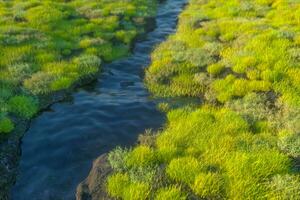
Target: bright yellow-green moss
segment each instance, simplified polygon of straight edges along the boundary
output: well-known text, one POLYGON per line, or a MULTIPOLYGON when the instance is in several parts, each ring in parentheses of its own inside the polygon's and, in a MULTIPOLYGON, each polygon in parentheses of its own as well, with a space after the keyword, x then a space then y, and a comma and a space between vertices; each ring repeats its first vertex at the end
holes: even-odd
MULTIPOLYGON (((156 0, 151 1, 147 0, 116 0, 112 1, 102 0, 74 0, 70 1, 52 0, 42 0, 44 1, 30 0, 26 1, 20 0, 0 1, 0 103, 5 105, 11 96, 29 95, 35 98, 50 94, 54 92, 71 88, 76 83, 95 75, 100 70, 101 60, 107 61, 111 61, 129 54, 131 44, 136 36, 145 32, 146 19, 155 15, 157 4, 156 0), (3 90, 12 92, 7 97, 7 92, 2 93, 3 90)), ((32 117, 36 110, 30 111, 26 104, 22 107, 18 101, 18 108, 12 108, 4 110, 0 109, 0 115, 17 115, 28 119, 32 117)), ((0 133, 6 132, 12 128, 0 129, 0 133)))
POLYGON ((181 157, 183 158, 173 159, 167 167, 166 171, 169 176, 173 179, 177 181, 180 181, 188 184, 193 183, 196 177, 202 169, 202 166, 200 162, 196 159, 192 157, 181 157))
POLYGON ((159 190, 155 196, 154 200, 186 200, 187 198, 187 196, 181 192, 181 190, 177 187, 171 187, 169 188, 163 188, 159 190))
POLYGON ((124 192, 123 197, 122 199, 127 200, 144 200, 148 199, 150 192, 150 186, 148 184, 144 183, 133 183, 126 187, 124 192))
POLYGON ((108 178, 107 186, 108 192, 111 196, 117 198, 121 198, 125 200, 146 200, 148 197, 150 193, 150 187, 148 184, 139 182, 132 182, 127 174, 118 173, 113 175, 108 178))
POLYGON ((194 185, 192 187, 196 194, 203 198, 224 198, 223 194, 224 192, 224 188, 225 184, 223 178, 219 175, 215 173, 209 173, 201 173, 196 177, 194 185))
POLYGON ((124 192, 126 187, 130 184, 128 175, 126 174, 117 173, 112 176, 109 177, 107 181, 108 191, 109 194, 113 197, 118 197, 123 196, 124 192))
POLYGON ((146 146, 140 146, 136 148, 131 152, 127 155, 125 161, 127 166, 131 167, 132 166, 142 166, 140 167, 146 166, 150 166, 154 164, 155 164, 156 160, 155 153, 152 149, 146 146))

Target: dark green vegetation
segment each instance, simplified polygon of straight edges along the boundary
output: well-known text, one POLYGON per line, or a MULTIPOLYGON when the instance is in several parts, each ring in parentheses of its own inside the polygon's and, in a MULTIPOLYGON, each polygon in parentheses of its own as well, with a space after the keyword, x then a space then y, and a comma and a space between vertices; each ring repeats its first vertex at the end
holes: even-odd
POLYGON ((39 111, 41 99, 47 95, 52 95, 60 91, 64 91, 79 83, 83 80, 90 79, 98 72, 102 61, 108 62, 129 54, 133 40, 139 35, 144 33, 145 26, 151 17, 155 15, 157 0, 73 0, 67 1, 55 0, 47 1, 33 0, 27 1, 17 0, 0 1, 0 119, 0 138, 5 138, 14 128, 19 120, 29 120, 39 111))
POLYGON ((116 149, 109 154, 109 162, 115 172, 107 179, 107 192, 113 197, 126 200, 155 199, 159 200, 208 199, 257 199, 296 200, 300 199, 300 178, 299 174, 300 150, 300 2, 296 0, 190 0, 189 5, 181 15, 177 32, 155 50, 152 55, 152 63, 146 74, 146 83, 151 92, 157 97, 194 97, 203 99, 203 105, 189 105, 174 109, 165 102, 160 107, 168 111, 168 124, 162 132, 155 134, 149 132, 139 137, 139 145, 132 149, 116 149))

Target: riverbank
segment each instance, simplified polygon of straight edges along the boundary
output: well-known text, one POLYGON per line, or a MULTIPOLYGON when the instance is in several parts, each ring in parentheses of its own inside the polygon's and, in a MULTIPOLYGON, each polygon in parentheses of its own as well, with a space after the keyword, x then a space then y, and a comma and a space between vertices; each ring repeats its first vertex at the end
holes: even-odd
MULTIPOLYGON (((191 1, 180 17, 177 32, 156 48, 152 55, 152 63, 146 73, 145 81, 150 91, 157 97, 194 97, 203 99, 203 105, 189 105, 175 110, 166 102, 159 106, 167 112, 168 121, 164 130, 156 134, 145 135, 138 145, 130 149, 118 148, 108 154, 107 160, 96 161, 91 175, 78 189, 78 196, 89 186, 92 193, 97 189, 113 198, 128 199, 155 199, 159 200, 178 199, 299 199, 300 191, 299 166, 294 163, 299 163, 300 154, 299 149, 300 116, 299 73, 299 22, 297 14, 299 10, 299 3, 284 1, 215 1, 191 1), (103 176, 107 180, 102 179, 99 187, 90 178, 103 176), (95 171, 101 173, 96 176, 95 171), (105 169, 101 168, 104 162, 105 169)), ((93 197, 77 199, 93 199, 93 197)))
POLYGON ((1 139, 0 150, 0 200, 9 199, 10 189, 15 182, 18 171, 18 164, 21 153, 20 148, 22 138, 29 126, 31 119, 36 116, 51 105, 64 99, 78 87, 88 84, 97 78, 101 70, 101 63, 110 62, 121 57, 128 56, 135 43, 144 37, 146 33, 152 30, 155 26, 155 18, 156 2, 151 3, 133 2, 125 6, 116 2, 103 6, 89 2, 90 7, 85 7, 86 10, 81 9, 83 5, 79 1, 70 3, 56 3, 48 4, 49 8, 58 11, 50 16, 37 16, 33 17, 31 12, 35 9, 35 16, 47 6, 41 2, 36 4, 8 2, 0 4, 2 19, 0 23, 1 29, 1 41, 0 48, 3 49, 2 53, 0 84, 1 82, 1 92, 0 101, 1 105, 0 124, 1 139), (115 18, 115 26, 110 28, 95 22, 101 16, 102 20, 115 18), (73 33, 67 36, 63 34, 69 26, 59 26, 67 22, 73 26, 73 33), (101 14, 90 16, 91 12, 99 11, 108 9, 105 17, 101 14), (90 28, 86 29, 80 21, 84 17, 85 22, 89 21, 90 28), (15 17, 17 8, 22 10, 22 16, 15 17), (120 13, 113 13, 107 8, 119 9, 120 13), (15 55, 4 56, 14 49, 15 55), (124 21, 131 24, 129 28, 124 26, 124 21), (99 54, 96 48, 108 54, 99 54), (37 45, 41 45, 41 37, 44 45, 35 49, 37 45), (37 22, 45 19, 43 26, 37 22), (31 37, 25 37, 29 30, 31 37), (112 55, 117 50, 123 52, 112 55), (78 31, 74 31, 74 27, 77 27, 78 31), (27 47, 28 51, 21 51, 27 47), (101 36, 101 44, 98 42, 101 36), (121 36, 122 32, 127 34, 121 36), (58 46, 63 44, 66 46, 58 46))

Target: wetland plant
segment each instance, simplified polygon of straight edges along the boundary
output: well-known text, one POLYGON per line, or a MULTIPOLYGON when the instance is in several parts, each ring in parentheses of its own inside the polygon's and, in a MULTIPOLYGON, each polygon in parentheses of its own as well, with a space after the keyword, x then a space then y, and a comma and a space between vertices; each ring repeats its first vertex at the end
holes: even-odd
MULTIPOLYGON (((152 62, 146 72, 145 82, 150 91, 157 97, 194 97, 203 99, 203 104, 198 106, 185 106, 173 110, 167 103, 161 103, 168 116, 168 121, 164 130, 158 133, 148 147, 143 142, 126 153, 127 168, 121 172, 113 173, 108 179, 108 191, 124 188, 114 179, 113 189, 110 181, 117 177, 126 177, 126 181, 132 181, 128 174, 134 168, 140 167, 144 168, 157 166, 156 175, 160 177, 160 183, 140 180, 139 184, 149 185, 140 199, 247 199, 275 199, 298 200, 300 196, 299 168, 296 164, 299 160, 300 106, 299 33, 300 5, 299 1, 277 0, 228 0, 224 1, 216 0, 205 1, 201 0, 192 0, 180 16, 177 31, 155 49, 151 56, 152 62)), ((124 194, 110 193, 114 197, 125 199, 124 194)))
POLYGON ((101 70, 101 60, 109 62, 129 54, 131 45, 137 35, 145 33, 146 18, 154 17, 158 1, 138 0, 125 1, 121 0, 111 1, 103 0, 43 1, 15 1, 0 1, 0 100, 1 106, 0 115, 6 115, 1 121, 0 133, 7 133, 13 130, 10 117, 13 116, 28 119, 34 116, 39 109, 36 102, 46 95, 50 95, 63 90, 67 90, 83 80, 91 79, 101 70))

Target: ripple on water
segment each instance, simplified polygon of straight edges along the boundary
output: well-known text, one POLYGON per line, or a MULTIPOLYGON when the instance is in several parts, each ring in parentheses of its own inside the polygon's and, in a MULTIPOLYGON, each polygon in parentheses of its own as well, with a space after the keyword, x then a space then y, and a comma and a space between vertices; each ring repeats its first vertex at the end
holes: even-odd
POLYGON ((23 138, 22 153, 20 164, 20 175, 15 186, 12 191, 13 200, 57 200, 61 199, 68 200, 74 199, 76 187, 87 175, 94 159, 118 145, 125 146, 134 144, 138 135, 148 128, 159 128, 164 121, 164 116, 156 110, 156 105, 150 98, 143 84, 143 68, 150 63, 149 55, 154 46, 164 40, 168 34, 174 32, 178 15, 186 0, 169 0, 160 6, 157 19, 157 27, 153 32, 149 33, 145 41, 137 43, 132 56, 128 58, 106 65, 103 72, 97 81, 85 88, 78 89, 69 101, 53 105, 49 111, 45 112, 32 122, 30 129, 23 138))

